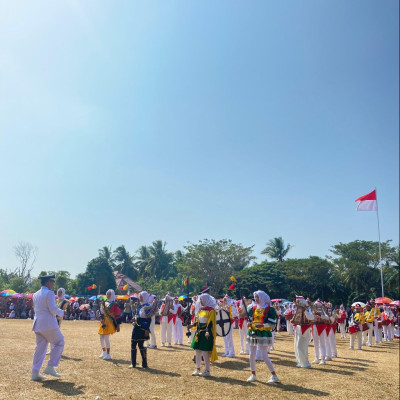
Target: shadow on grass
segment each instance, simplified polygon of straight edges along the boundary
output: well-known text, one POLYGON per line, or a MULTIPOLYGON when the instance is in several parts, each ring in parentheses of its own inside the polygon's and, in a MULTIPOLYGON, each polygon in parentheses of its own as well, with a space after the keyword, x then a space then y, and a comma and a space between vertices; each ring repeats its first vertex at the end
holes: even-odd
POLYGON ((72 382, 68 382, 57 380, 49 380, 44 382, 43 381, 42 386, 48 389, 53 390, 62 394, 65 396, 76 396, 84 394, 85 393, 81 390, 86 386, 83 385, 77 386, 72 382))
POLYGON ((82 361, 82 359, 80 358, 76 358, 63 355, 62 355, 61 359, 67 360, 78 361, 82 361))
POLYGON ((218 363, 212 365, 214 365, 218 368, 227 369, 243 369, 243 367, 249 366, 249 362, 247 361, 243 361, 238 359, 234 360, 226 360, 226 361, 222 358, 218 358, 218 363))
POLYGON ((218 377, 213 376, 205 378, 204 378, 206 383, 206 381, 212 381, 222 383, 226 383, 231 385, 248 386, 249 384, 245 381, 240 380, 232 378, 224 377, 218 377))
POLYGON ((330 393, 318 390, 306 388, 304 387, 291 384, 277 383, 271 384, 263 382, 258 382, 264 385, 280 389, 286 392, 290 392, 302 394, 306 394, 315 396, 319 397, 326 396, 330 396, 330 393))
POLYGON ((376 363, 376 361, 364 359, 354 358, 338 357, 338 361, 343 360, 359 361, 363 363, 376 363))
POLYGON ((167 371, 155 369, 156 368, 147 367, 149 368, 132 368, 132 371, 136 371, 144 373, 148 373, 156 375, 163 375, 173 377, 181 377, 181 374, 167 371))
POLYGON ((106 360, 104 361, 109 362, 116 365, 120 364, 129 365, 131 364, 131 361, 130 360, 122 359, 114 359, 114 358, 110 360, 106 360))

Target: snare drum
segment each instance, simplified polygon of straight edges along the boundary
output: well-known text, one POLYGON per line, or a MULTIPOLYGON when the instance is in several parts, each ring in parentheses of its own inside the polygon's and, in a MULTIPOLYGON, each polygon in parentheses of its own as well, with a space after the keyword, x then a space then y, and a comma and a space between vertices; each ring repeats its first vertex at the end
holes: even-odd
POLYGON ((359 326, 358 325, 354 325, 349 327, 349 332, 350 334, 354 334, 361 331, 359 326))

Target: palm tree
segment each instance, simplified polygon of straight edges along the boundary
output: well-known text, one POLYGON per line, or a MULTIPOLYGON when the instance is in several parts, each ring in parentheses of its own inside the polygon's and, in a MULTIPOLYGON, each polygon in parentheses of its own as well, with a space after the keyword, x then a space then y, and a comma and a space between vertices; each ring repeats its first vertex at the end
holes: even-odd
POLYGON ((114 257, 118 264, 113 269, 118 271, 134 280, 136 280, 138 276, 138 273, 135 265, 133 261, 134 257, 129 254, 124 245, 120 245, 114 252, 114 257))
POLYGON ((114 270, 115 266, 115 257, 112 251, 112 250, 111 246, 103 246, 102 248, 98 250, 100 258, 101 257, 106 258, 111 268, 114 270))
POLYGON ((136 258, 137 260, 137 266, 141 277, 145 277, 146 275, 146 269, 149 263, 150 258, 150 254, 149 249, 147 246, 142 246, 138 249, 136 258))
POLYGON ((278 238, 270 239, 265 248, 261 252, 261 254, 264 254, 269 256, 270 258, 275 259, 279 262, 283 262, 284 258, 292 247, 292 245, 288 244, 285 249, 285 245, 283 240, 282 237, 276 237, 278 238))
POLYGON ((161 239, 153 242, 151 246, 148 247, 149 255, 147 266, 145 268, 146 273, 151 276, 153 276, 156 280, 165 279, 169 276, 172 269, 172 265, 174 258, 172 253, 166 251, 166 242, 162 243, 161 239))

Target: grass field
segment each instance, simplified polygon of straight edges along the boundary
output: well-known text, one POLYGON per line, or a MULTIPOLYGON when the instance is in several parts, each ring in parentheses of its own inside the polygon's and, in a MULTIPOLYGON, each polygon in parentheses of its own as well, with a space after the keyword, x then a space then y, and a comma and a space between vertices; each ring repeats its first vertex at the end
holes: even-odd
MULTIPOLYGON (((293 348, 293 337, 283 332, 277 339, 271 358, 281 382, 280 384, 266 384, 270 375, 264 363, 257 362, 257 374, 259 381, 255 383, 246 383, 250 373, 248 356, 238 356, 234 359, 220 358, 211 368, 212 378, 191 377, 191 372, 195 369, 192 359, 194 353, 188 345, 148 350, 149 369, 128 369, 130 362, 130 343, 131 325, 123 324, 120 332, 111 336, 111 350, 112 360, 106 361, 97 358, 101 351, 97 333, 98 321, 64 321, 61 328, 67 342, 58 371, 63 375, 61 379, 49 378, 43 382, 31 382, 30 377, 32 357, 35 345, 35 336, 31 329, 32 322, 28 320, 10 320, 0 319, 0 358, 1 362, 0 399, 59 399, 67 397, 71 399, 128 399, 147 400, 170 399, 304 399, 321 398, 344 399, 358 398, 373 399, 399 399, 399 341, 385 343, 358 351, 348 349, 349 341, 337 337, 339 357, 323 366, 317 365, 310 370, 297 368, 293 348)), ((234 335, 236 353, 240 352, 239 333, 236 329, 234 335)), ((223 340, 217 338, 217 350, 220 355, 223 351, 223 340)), ((312 343, 309 350, 309 361, 315 358, 312 343)), ((156 331, 159 344, 159 325, 156 331)))

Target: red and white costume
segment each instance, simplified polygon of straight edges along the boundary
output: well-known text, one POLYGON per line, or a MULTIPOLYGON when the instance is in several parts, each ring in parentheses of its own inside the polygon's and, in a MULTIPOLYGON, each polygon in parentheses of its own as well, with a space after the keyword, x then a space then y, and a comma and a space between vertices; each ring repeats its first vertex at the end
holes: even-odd
POLYGON ((390 308, 391 307, 385 306, 384 308, 384 312, 382 313, 383 327, 384 341, 392 341, 394 338, 394 315, 390 308))
POLYGON ((248 325, 248 317, 246 309, 246 304, 244 303, 244 299, 237 302, 237 306, 239 317, 238 322, 240 337, 240 341, 241 349, 240 354, 249 354, 249 345, 247 341, 248 325))
POLYGON ((170 310, 173 310, 173 306, 170 305, 172 299, 167 294, 165 303, 161 307, 159 311, 160 316, 161 334, 161 345, 164 346, 168 343, 168 346, 171 346, 172 339, 173 315, 170 310))
POLYGON ((314 315, 309 309, 309 303, 301 296, 296 296, 296 311, 291 322, 294 327, 294 344, 295 354, 297 362, 297 367, 304 368, 312 368, 308 358, 308 349, 310 341, 311 341, 312 327, 311 323, 314 319, 314 315))
POLYGON ((333 358, 337 357, 336 336, 336 318, 332 313, 332 307, 331 303, 327 303, 325 304, 327 311, 328 309, 328 320, 326 326, 327 340, 326 345, 327 343, 326 349, 327 347, 327 360, 331 360, 333 358))
POLYGON ((328 317, 324 311, 322 302, 318 299, 313 305, 312 310, 314 315, 313 328, 313 333, 312 331, 314 345, 315 357, 314 361, 311 363, 318 363, 322 365, 326 365, 326 342, 327 338, 326 331, 326 324, 328 317))
POLYGON ((287 309, 284 313, 284 315, 286 320, 287 328, 287 332, 290 334, 294 334, 294 331, 292 323, 290 321, 292 320, 294 313, 294 311, 292 303, 290 303, 287 309))
POLYGON ((346 338, 346 325, 347 313, 346 313, 344 305, 342 304, 340 307, 339 313, 339 317, 337 318, 337 322, 339 325, 340 332, 341 336, 341 338, 346 338))
POLYGON ((171 311, 172 315, 174 344, 178 344, 183 345, 183 328, 182 324, 183 320, 182 315, 182 307, 180 303, 179 305, 179 301, 178 297, 174 297, 174 305, 172 310, 171 311))

